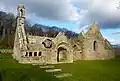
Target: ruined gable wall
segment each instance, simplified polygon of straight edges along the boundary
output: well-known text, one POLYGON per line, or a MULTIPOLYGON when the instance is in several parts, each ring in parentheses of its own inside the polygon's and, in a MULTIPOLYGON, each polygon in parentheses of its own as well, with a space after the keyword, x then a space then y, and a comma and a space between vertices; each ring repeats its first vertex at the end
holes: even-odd
POLYGON ((88 38, 84 39, 84 50, 83 48, 84 52, 83 50, 84 55, 84 59, 89 60, 97 60, 100 59, 98 60, 110 59, 114 57, 114 55, 112 51, 113 50, 106 50, 105 47, 104 41, 98 39, 94 37, 86 37, 88 38), (94 44, 95 40, 96 42, 96 47, 94 44))
POLYGON ((99 60, 97 59, 101 60, 114 58, 114 54, 112 49, 106 49, 105 45, 106 47, 106 45, 105 41, 101 33, 99 28, 97 26, 95 22, 91 25, 91 26, 87 33, 86 32, 86 36, 83 43, 83 58, 87 60, 99 60))

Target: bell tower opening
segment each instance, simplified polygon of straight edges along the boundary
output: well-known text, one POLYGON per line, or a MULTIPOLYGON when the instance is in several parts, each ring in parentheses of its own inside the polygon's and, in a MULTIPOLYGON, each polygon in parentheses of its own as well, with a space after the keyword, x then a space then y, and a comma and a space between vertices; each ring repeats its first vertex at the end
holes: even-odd
POLYGON ((20 9, 20 14, 21 18, 23 15, 23 11, 24 10, 20 9))
POLYGON ((23 4, 20 4, 17 9, 18 13, 18 17, 24 17, 25 15, 25 9, 23 4))

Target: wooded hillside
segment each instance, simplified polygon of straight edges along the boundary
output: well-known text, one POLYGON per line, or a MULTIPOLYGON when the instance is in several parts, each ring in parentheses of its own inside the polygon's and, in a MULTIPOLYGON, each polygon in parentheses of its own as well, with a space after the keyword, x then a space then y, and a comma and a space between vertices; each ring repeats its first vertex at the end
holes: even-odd
MULTIPOLYGON (((14 41, 14 37, 16 26, 16 18, 13 13, 8 13, 1 11, 0 12, 0 48, 12 48, 13 46, 14 41)), ((30 25, 29 21, 25 20, 25 28, 26 34, 41 36, 56 37, 56 36, 58 33, 59 32, 64 32, 67 37, 69 38, 73 38, 78 35, 74 32, 68 30, 64 28, 61 28, 54 26, 51 27, 39 24, 30 25)))

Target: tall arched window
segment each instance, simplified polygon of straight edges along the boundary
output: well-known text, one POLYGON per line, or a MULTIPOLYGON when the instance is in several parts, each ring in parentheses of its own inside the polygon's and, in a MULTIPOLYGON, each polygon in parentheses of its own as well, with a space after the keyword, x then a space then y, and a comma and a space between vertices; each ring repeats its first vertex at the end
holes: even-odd
POLYGON ((97 47, 97 43, 98 42, 94 41, 93 46, 93 50, 96 51, 97 47))

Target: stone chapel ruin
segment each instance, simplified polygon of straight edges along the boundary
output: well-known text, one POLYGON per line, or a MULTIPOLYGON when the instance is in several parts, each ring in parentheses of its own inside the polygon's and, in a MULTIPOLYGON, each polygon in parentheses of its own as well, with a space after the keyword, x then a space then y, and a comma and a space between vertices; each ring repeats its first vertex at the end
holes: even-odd
POLYGON ((84 33, 84 32, 79 33, 79 36, 72 40, 67 38, 64 34, 64 33, 59 32, 59 33, 55 38, 47 37, 36 36, 28 35, 25 34, 24 26, 25 14, 25 9, 24 5, 20 4, 17 9, 17 24, 15 36, 13 53, 12 55, 14 59, 15 59, 20 63, 31 63, 46 64, 50 64, 67 63, 72 63, 73 61, 80 60, 100 60, 111 59, 115 57, 115 55, 111 45, 110 44, 106 39, 104 39, 100 32, 99 28, 97 27, 95 23, 92 24, 89 29, 88 32, 84 33))

